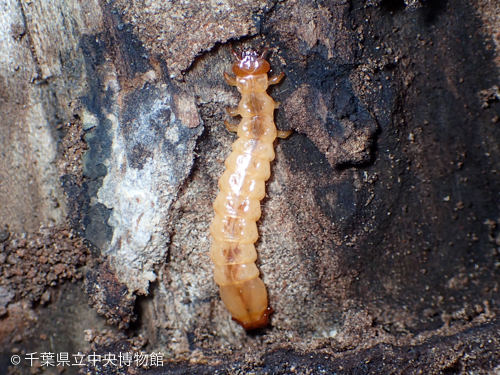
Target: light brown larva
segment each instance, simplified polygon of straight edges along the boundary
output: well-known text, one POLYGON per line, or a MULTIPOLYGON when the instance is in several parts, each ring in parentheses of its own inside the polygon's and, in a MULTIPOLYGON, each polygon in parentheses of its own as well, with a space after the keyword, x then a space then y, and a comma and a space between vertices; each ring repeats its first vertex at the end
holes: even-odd
POLYGON ((232 69, 236 77, 232 78, 225 72, 224 77, 229 85, 236 86, 242 97, 238 107, 227 109, 231 116, 241 115, 242 119, 239 125, 232 125, 226 122, 228 130, 237 132, 239 138, 232 146, 233 151, 225 162, 226 170, 219 180, 220 192, 214 203, 215 217, 209 229, 213 238, 210 256, 215 265, 214 270, 215 281, 220 287, 220 296, 235 320, 247 330, 263 327, 268 324, 268 318, 272 310, 268 305, 267 292, 255 263, 257 256, 254 244, 258 237, 256 222, 261 216, 260 201, 265 195, 265 182, 270 176, 270 163, 275 157, 273 143, 276 137, 286 138, 292 131, 277 131, 273 119, 273 113, 277 105, 266 91, 270 84, 276 84, 284 77, 283 73, 269 79, 267 75, 270 66, 264 57, 253 51, 245 51, 241 57, 233 52, 237 60, 232 69))

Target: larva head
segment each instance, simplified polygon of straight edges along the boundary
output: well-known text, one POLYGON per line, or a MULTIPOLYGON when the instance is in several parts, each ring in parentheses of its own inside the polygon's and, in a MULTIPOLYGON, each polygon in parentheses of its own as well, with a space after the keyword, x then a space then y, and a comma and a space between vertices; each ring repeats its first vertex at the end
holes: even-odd
POLYGON ((232 69, 234 73, 238 76, 253 75, 266 74, 270 70, 270 66, 264 57, 265 52, 260 54, 252 50, 243 52, 240 58, 233 50, 233 54, 234 54, 238 61, 234 63, 232 69))

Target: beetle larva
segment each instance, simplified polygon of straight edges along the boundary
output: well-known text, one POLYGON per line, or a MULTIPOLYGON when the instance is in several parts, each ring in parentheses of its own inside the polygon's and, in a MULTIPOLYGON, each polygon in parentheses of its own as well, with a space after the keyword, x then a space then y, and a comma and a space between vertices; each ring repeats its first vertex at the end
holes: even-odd
POLYGON ((286 138, 292 131, 277 131, 273 119, 273 113, 277 105, 266 91, 270 84, 276 84, 284 77, 284 73, 271 78, 267 76, 270 66, 264 57, 253 51, 245 51, 240 58, 233 50, 237 60, 233 65, 234 79, 224 72, 224 77, 229 85, 236 86, 242 97, 238 107, 226 109, 231 116, 241 115, 242 119, 239 125, 225 124, 229 131, 237 132, 239 138, 232 145, 232 152, 225 162, 226 170, 219 180, 220 191, 214 203, 215 217, 209 229, 213 238, 210 256, 215 265, 214 270, 214 280, 220 287, 220 296, 233 318, 247 330, 267 326, 269 314, 273 311, 268 305, 267 292, 255 263, 257 256, 254 244, 258 237, 256 222, 261 216, 260 201, 265 195, 265 182, 270 176, 270 163, 275 157, 273 143, 276 137, 286 138))

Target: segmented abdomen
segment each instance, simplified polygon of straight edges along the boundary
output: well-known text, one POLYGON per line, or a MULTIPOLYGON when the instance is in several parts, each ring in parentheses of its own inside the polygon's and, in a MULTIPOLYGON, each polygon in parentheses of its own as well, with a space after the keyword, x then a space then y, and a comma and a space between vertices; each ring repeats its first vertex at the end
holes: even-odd
MULTIPOLYGON (((242 117, 237 133, 239 138, 232 146, 233 151, 225 161, 226 169, 219 181, 220 192, 214 203, 215 216, 210 231, 213 238, 210 256, 215 265, 214 274, 215 281, 220 287, 221 298, 234 318, 248 330, 267 324, 268 299, 266 290, 255 264, 257 255, 254 244, 258 237, 256 222, 261 217, 260 201, 265 195, 265 182, 270 176, 270 163, 275 157, 273 142, 278 134, 273 121, 274 101, 266 92, 246 92, 238 84, 242 97, 237 111, 242 117)), ((260 76, 245 76, 247 80, 264 78, 260 76)))

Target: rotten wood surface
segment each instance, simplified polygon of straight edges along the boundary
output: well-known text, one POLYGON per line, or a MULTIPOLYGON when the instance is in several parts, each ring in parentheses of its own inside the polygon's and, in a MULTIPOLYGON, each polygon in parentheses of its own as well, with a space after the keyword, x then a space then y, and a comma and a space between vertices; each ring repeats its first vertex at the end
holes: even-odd
MULTIPOLYGON (((350 374, 423 372, 430 374, 493 371, 500 361, 487 353, 498 351, 498 266, 500 250, 500 149, 499 40, 494 31, 499 25, 498 6, 486 0, 445 2, 439 1, 241 1, 212 3, 116 1, 112 3, 61 1, 48 3, 35 1, 6 2, 0 24, 3 29, 0 90, 1 138, 3 150, 0 216, 1 222, 0 325, 2 353, 0 364, 8 366, 12 341, 20 351, 44 347, 44 328, 36 319, 58 310, 75 287, 60 284, 73 277, 82 262, 83 286, 93 308, 78 308, 73 314, 92 329, 103 326, 96 313, 129 334, 127 339, 119 329, 60 342, 82 350, 108 350, 129 345, 166 353, 169 371, 237 373, 317 373, 334 371, 350 374), (275 312, 270 327, 256 334, 245 333, 230 317, 218 297, 208 253, 212 203, 218 191, 217 182, 234 138, 224 127, 225 107, 237 104, 238 94, 221 79, 232 63, 231 48, 270 48, 269 58, 274 73, 286 72, 286 79, 269 93, 281 105, 276 116, 277 128, 296 130, 288 140, 279 140, 259 223, 258 264, 275 312), (67 241, 77 241, 67 274, 57 273, 64 266, 46 254, 67 251, 67 241), (26 278, 38 257, 48 270, 36 274, 41 282, 35 289, 26 278), (82 255, 82 240, 93 254, 82 255), (52 227, 37 232, 39 224, 52 227), (18 264, 24 256, 28 266, 18 264)), ((69 328, 46 328, 64 337, 74 334, 69 328)), ((95 367, 90 372, 106 372, 95 367)))

